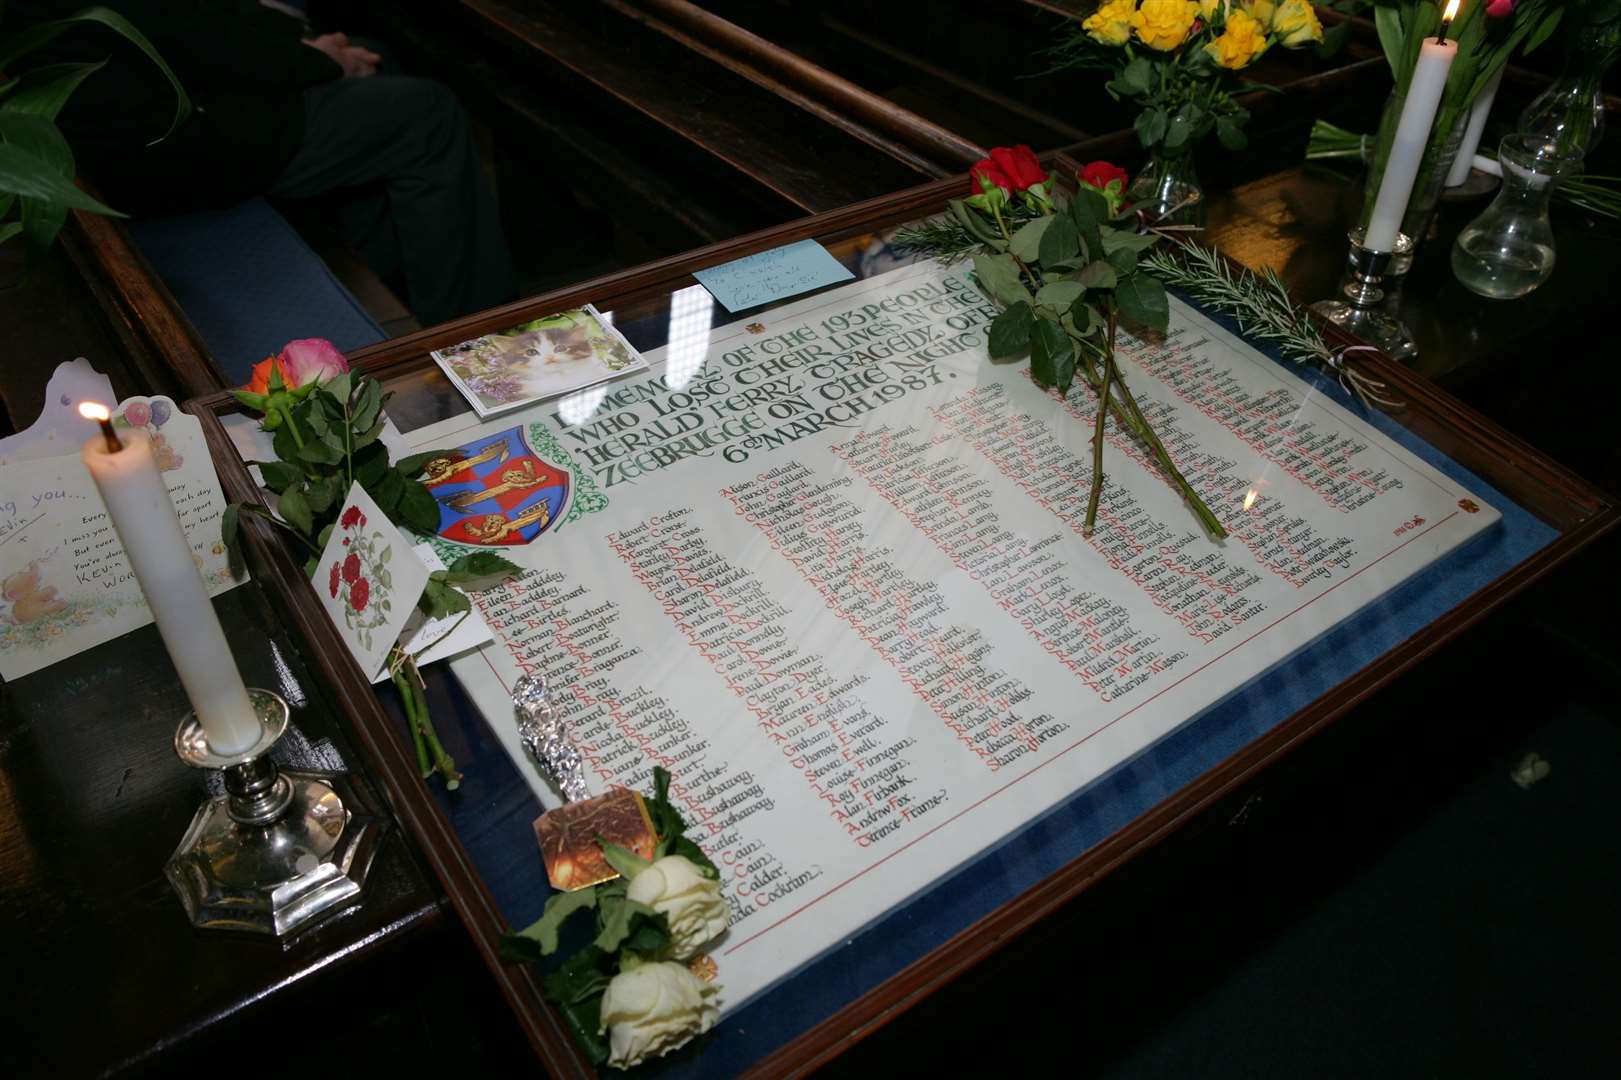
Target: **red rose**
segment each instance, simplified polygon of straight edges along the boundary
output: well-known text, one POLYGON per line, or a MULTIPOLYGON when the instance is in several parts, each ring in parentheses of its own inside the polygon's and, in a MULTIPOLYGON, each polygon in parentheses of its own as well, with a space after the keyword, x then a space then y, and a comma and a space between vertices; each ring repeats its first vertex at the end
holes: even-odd
POLYGON ((356 506, 350 506, 343 514, 339 524, 346 529, 354 527, 356 523, 360 522, 362 515, 360 509, 356 506))
POLYGON ((363 611, 366 606, 369 596, 369 583, 367 579, 361 578, 351 585, 348 598, 349 605, 357 612, 363 611))
POLYGON ((970 171, 972 193, 977 195, 985 190, 986 183, 1001 188, 1005 192, 1012 188, 1012 182, 1009 178, 992 159, 987 158, 976 163, 970 171))
POLYGON ((1011 148, 1001 147, 990 150, 990 160, 1010 182, 1007 186, 1012 190, 1023 191, 1046 180, 1047 176, 1033 151, 1027 145, 1021 144, 1011 148))
POLYGON ((360 560, 356 554, 350 553, 343 562, 341 572, 344 582, 353 584, 360 576, 360 560))
POLYGON ((337 597, 339 589, 340 573, 338 565, 334 564, 331 569, 330 579, 329 584, 330 594, 333 598, 337 597))
POLYGON ((1127 172, 1114 164, 1104 161, 1095 161, 1083 167, 1077 174, 1079 181, 1100 191, 1105 191, 1111 181, 1118 180, 1123 190, 1129 179, 1127 172))

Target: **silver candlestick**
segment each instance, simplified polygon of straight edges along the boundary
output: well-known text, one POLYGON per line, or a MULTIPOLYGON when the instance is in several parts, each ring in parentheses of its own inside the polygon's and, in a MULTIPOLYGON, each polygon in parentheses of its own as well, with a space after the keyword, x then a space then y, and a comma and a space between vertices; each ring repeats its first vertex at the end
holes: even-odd
POLYGON ((1416 358, 1418 349, 1411 333, 1401 320, 1379 306, 1387 297, 1384 280, 1391 275, 1393 263, 1404 258, 1411 263, 1411 242, 1404 236, 1399 239, 1408 243, 1406 252, 1376 252, 1362 245, 1362 229, 1350 232, 1349 268, 1342 289, 1345 299, 1324 300, 1312 305, 1313 309, 1333 323, 1382 350, 1394 359, 1405 360, 1416 358))
POLYGON ((363 801, 344 776, 279 769, 268 754, 289 725, 289 706, 277 693, 252 687, 247 691, 262 730, 258 741, 242 752, 224 756, 211 750, 194 713, 186 715, 175 734, 175 750, 181 760, 192 767, 222 770, 225 794, 206 799, 164 870, 196 927, 286 935, 347 904, 361 893, 382 831, 379 818, 362 811, 363 801))

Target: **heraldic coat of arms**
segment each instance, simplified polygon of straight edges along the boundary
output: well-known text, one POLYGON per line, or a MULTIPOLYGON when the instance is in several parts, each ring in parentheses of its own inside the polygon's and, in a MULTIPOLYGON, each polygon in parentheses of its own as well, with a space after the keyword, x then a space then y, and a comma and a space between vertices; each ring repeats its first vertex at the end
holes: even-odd
POLYGON ((528 443, 521 428, 516 427, 470 443, 427 462, 423 481, 440 505, 439 535, 448 541, 469 545, 521 545, 529 542, 563 518, 570 495, 570 473, 544 460, 528 443))

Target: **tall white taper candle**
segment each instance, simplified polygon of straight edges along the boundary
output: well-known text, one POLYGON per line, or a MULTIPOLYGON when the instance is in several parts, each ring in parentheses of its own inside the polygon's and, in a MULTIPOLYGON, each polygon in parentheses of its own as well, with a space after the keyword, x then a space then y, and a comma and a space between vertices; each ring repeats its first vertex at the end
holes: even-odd
POLYGON ((1467 180, 1473 166, 1473 160, 1504 74, 1505 67, 1500 67, 1480 92, 1472 105, 1469 119, 1456 157, 1445 183, 1448 188, 1457 187, 1467 180))
POLYGON ((1393 252, 1402 220, 1420 167, 1449 71, 1458 51, 1455 42, 1426 39, 1414 70, 1363 244, 1375 252, 1393 252))
MULTIPOLYGON (((120 448, 113 450, 119 440, 104 423, 104 432, 86 443, 80 455, 96 485, 211 749, 223 755, 244 751, 258 739, 261 729, 201 576, 144 432, 127 433, 120 448)), ((106 419, 106 409, 88 402, 80 410, 91 419, 106 419)))

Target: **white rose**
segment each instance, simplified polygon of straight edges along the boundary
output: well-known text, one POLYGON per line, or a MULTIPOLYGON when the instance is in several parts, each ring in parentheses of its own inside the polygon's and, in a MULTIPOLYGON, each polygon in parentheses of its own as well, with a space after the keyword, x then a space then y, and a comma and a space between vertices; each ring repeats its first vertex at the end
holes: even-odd
POLYGON ((672 939, 672 954, 678 959, 688 959, 727 928, 730 916, 717 881, 704 876, 697 865, 681 855, 666 855, 636 874, 629 883, 627 897, 667 916, 672 939))
POLYGON ((699 979, 683 965, 673 962, 652 962, 618 973, 610 982, 601 1002, 601 1030, 609 1033, 609 1064, 626 1070, 650 1056, 662 1056, 688 1043, 693 1037, 709 1030, 718 1019, 718 988, 699 979))

